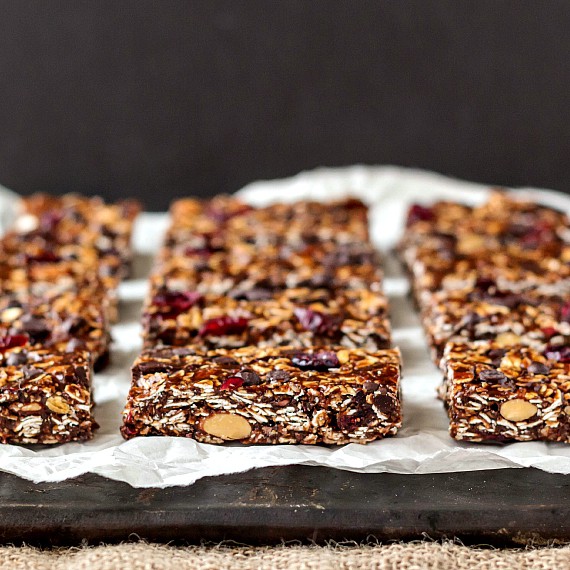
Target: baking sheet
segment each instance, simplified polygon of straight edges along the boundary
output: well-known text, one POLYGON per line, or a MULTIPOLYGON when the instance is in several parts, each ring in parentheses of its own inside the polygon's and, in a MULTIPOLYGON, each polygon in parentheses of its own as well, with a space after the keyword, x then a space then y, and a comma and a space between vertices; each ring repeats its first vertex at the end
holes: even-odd
MULTIPOLYGON (((243 471, 257 467, 293 464, 319 465, 359 472, 428 473, 466 471, 530 466, 556 473, 570 473, 570 446, 535 442, 500 445, 459 443, 448 437, 446 414, 434 391, 442 378, 430 360, 418 319, 407 296, 408 286, 398 264, 388 252, 400 234, 407 205, 413 201, 428 202, 445 197, 477 204, 485 199, 486 187, 451 179, 432 173, 393 167, 373 167, 357 166, 342 169, 320 169, 283 180, 253 183, 241 191, 243 197, 254 204, 305 198, 330 199, 350 194, 360 197, 371 206, 371 233, 376 244, 385 254, 385 289, 390 298, 394 343, 401 348, 404 361, 403 398, 404 424, 397 436, 363 446, 351 444, 338 448, 319 446, 217 446, 198 443, 189 439, 153 437, 124 441, 119 434, 121 412, 129 387, 129 367, 140 349, 140 304, 146 290, 145 278, 167 223, 166 214, 143 214, 136 225, 134 239, 137 255, 133 279, 121 285, 122 319, 113 329, 114 345, 112 366, 95 377, 96 418, 101 427, 92 441, 49 448, 30 448, 8 445, 0 446, 0 469, 34 481, 60 481, 88 472, 123 481, 137 487, 163 487, 191 484, 202 477, 243 471)), ((521 189, 522 194, 570 211, 570 197, 555 192, 521 189)))

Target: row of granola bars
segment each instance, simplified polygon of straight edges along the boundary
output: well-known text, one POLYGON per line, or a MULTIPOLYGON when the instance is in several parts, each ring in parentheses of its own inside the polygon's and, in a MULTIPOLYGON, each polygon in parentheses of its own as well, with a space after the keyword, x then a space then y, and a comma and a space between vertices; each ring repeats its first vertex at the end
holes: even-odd
POLYGON ((89 439, 97 425, 92 416, 93 401, 91 391, 92 368, 102 369, 109 361, 110 323, 117 319, 117 288, 120 280, 128 274, 131 258, 130 239, 134 220, 139 210, 138 203, 127 201, 116 204, 106 204, 100 199, 66 195, 59 198, 38 194, 21 200, 21 210, 11 228, 0 241, 0 443, 37 443, 48 444, 89 439))
POLYGON ((410 276, 413 296, 419 310, 434 362, 442 368, 444 379, 440 394, 448 411, 451 437, 467 441, 521 441, 538 440, 570 442, 570 222, 565 213, 527 201, 515 199, 505 192, 493 192, 485 204, 476 207, 450 202, 438 202, 428 207, 416 204, 409 209, 406 231, 399 245, 399 253, 410 276))
POLYGON ((355 199, 325 204, 307 201, 254 208, 234 198, 219 197, 205 202, 185 198, 174 203, 170 209, 171 224, 150 278, 150 291, 143 310, 143 352, 133 366, 133 377, 122 428, 123 437, 158 435, 183 436, 210 443, 237 441, 244 443, 364 443, 396 432, 401 423, 399 351, 390 347, 390 328, 377 255, 369 240, 367 207, 355 199))

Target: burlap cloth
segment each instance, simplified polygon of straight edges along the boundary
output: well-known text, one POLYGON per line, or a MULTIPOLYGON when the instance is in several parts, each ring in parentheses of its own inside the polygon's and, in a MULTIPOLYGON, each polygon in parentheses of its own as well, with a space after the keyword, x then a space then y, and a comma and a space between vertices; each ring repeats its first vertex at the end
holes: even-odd
POLYGON ((260 547, 212 546, 178 547, 138 543, 73 549, 39 550, 27 547, 0 547, 0 570, 63 570, 74 569, 97 570, 118 570, 124 568, 147 570, 217 570, 228 568, 237 570, 262 569, 291 570, 350 570, 359 568, 391 570, 408 569, 451 569, 455 570, 548 569, 562 570, 570 567, 570 546, 513 550, 471 548, 451 543, 425 543, 355 546, 294 546, 260 547))

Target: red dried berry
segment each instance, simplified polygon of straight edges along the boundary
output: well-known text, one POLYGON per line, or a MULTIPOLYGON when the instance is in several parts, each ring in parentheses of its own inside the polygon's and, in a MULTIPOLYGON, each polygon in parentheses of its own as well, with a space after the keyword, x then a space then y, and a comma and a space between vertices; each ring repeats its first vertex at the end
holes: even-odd
POLYGON ((341 366, 336 353, 329 351, 320 351, 315 353, 296 353, 291 358, 291 363, 300 368, 310 370, 323 370, 325 371, 331 368, 337 368, 341 366))
POLYGON ((307 308, 301 307, 295 307, 294 313, 302 327, 317 334, 333 336, 338 330, 341 320, 338 316, 333 316, 307 308))
POLYGON ((44 250, 36 255, 32 255, 26 254, 25 257, 25 262, 29 264, 38 263, 55 263, 61 261, 61 257, 57 256, 52 251, 44 250))
POLYGON ((170 292, 166 291, 157 294, 152 300, 151 304, 162 309, 163 309, 160 314, 163 318, 175 318, 180 314, 188 310, 193 306, 201 299, 201 295, 196 292, 170 292))
POLYGON ((184 251, 184 255, 189 257, 194 256, 201 257, 205 258, 211 256, 215 250, 207 247, 198 248, 188 247, 184 251))
POLYGON ((407 217, 406 226, 409 226, 419 221, 429 221, 434 220, 435 216, 432 208, 426 207, 419 204, 414 204, 409 208, 407 217))
POLYGON ((4 337, 0 337, 0 353, 13 348, 21 346, 25 346, 29 341, 29 336, 22 334, 18 334, 14 335, 9 335, 4 337))
POLYGON ((560 313, 560 320, 563 322, 570 322, 570 302, 566 302, 561 308, 560 313))
POLYGON ((521 237, 520 242, 524 248, 534 248, 547 243, 551 242, 555 239, 555 235, 550 224, 544 221, 538 223, 533 227, 529 229, 525 235, 521 237))
POLYGON ((247 328, 249 320, 243 317, 222 316, 205 321, 199 331, 199 335, 204 336, 218 336, 236 334, 240 334, 247 328))
POLYGON ((227 378, 221 385, 220 389, 225 390, 234 390, 240 387, 244 384, 244 379, 240 377, 236 376, 232 376, 227 378))
POLYGON ((570 363, 570 346, 562 345, 548 345, 544 351, 544 355, 548 358, 555 361, 562 363, 570 363))
POLYGON ((542 334, 545 336, 546 340, 548 340, 559 333, 558 332, 554 327, 546 327, 541 329, 542 334))

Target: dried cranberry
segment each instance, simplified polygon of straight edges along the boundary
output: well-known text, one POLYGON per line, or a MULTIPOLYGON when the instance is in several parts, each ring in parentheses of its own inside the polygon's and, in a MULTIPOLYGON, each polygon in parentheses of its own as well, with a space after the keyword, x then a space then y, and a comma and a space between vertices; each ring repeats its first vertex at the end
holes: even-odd
POLYGON ((520 244, 525 248, 534 248, 547 243, 552 242, 555 237, 552 228, 549 223, 543 221, 530 228, 526 234, 520 238, 520 244))
POLYGON ((213 248, 205 247, 199 248, 187 247, 184 251, 184 255, 190 257, 190 256, 207 257, 211 256, 215 251, 213 248))
POLYGON ((340 367, 340 363, 335 353, 331 351, 320 351, 315 353, 300 353, 294 354, 291 358, 291 362, 296 366, 303 369, 312 370, 327 370, 331 368, 336 368, 340 367))
POLYGON ((475 289, 482 291, 488 291, 492 288, 496 287, 496 282, 493 280, 489 278, 485 277, 481 277, 476 280, 475 285, 475 289))
POLYGON ((558 335, 558 330, 553 327, 546 327, 540 330, 545 337, 547 341, 548 340, 554 336, 558 335))
POLYGON ((295 307, 294 313, 302 327, 317 334, 332 336, 337 332, 341 322, 341 320, 339 316, 330 315, 304 307, 295 307))
POLYGON ((236 334, 240 334, 247 328, 249 320, 243 317, 220 316, 216 318, 210 319, 204 322, 202 326, 199 330, 199 335, 204 336, 218 336, 236 334))
POLYGON ((544 355, 548 358, 552 360, 562 363, 570 363, 570 346, 564 345, 548 345, 544 351, 544 355))
POLYGON ((201 299, 201 295, 196 292, 177 292, 163 291, 154 296, 151 302, 154 305, 163 309, 159 315, 164 318, 174 318, 186 311, 196 304, 201 299))
POLYGON ((246 386, 254 385, 258 385, 261 383, 261 379, 257 373, 254 370, 245 368, 239 371, 237 375, 243 379, 243 384, 246 386))
POLYGON ((232 390, 236 389, 240 387, 244 384, 244 380, 240 377, 236 376, 231 376, 233 377, 228 377, 222 384, 220 388, 223 390, 232 390))
POLYGON ((4 352, 9 349, 16 347, 21 346, 28 344, 29 340, 28 336, 24 334, 16 334, 3 337, 0 337, 0 352, 4 352))
POLYGON ((55 263, 61 261, 61 257, 48 250, 44 250, 36 255, 32 255, 28 254, 25 255, 25 262, 29 264, 51 263, 55 263))
POLYGON ((561 308, 560 313, 560 320, 563 322, 570 322, 570 302, 566 302, 561 308))
POLYGON ((58 224, 62 221, 63 217, 63 212, 55 210, 51 210, 42 214, 39 219, 39 227, 41 231, 46 232, 51 232, 55 230, 58 224))
POLYGON ((429 221, 434 220, 435 216, 432 208, 426 207, 419 204, 414 204, 409 208, 407 217, 406 226, 409 226, 419 221, 429 221))
POLYGON ((530 373, 534 374, 547 375, 551 369, 543 363, 537 361, 533 361, 528 367, 527 369, 530 373))
POLYGON ((267 382, 284 382, 289 380, 291 375, 288 371, 276 369, 272 370, 267 374, 266 379, 267 382))
POLYGON ((507 381, 507 377, 502 371, 494 369, 483 369, 479 374, 479 380, 487 382, 495 383, 499 383, 507 381))

